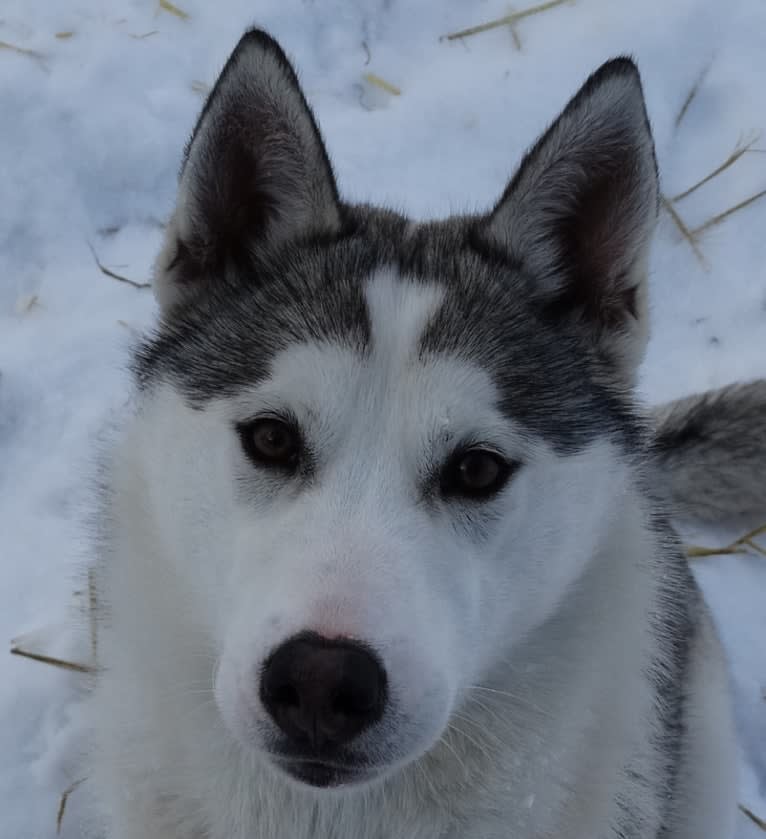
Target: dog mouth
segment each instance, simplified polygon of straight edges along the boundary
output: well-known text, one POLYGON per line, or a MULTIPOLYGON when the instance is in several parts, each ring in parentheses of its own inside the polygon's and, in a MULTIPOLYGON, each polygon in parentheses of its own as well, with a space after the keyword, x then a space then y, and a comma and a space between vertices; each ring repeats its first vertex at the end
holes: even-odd
POLYGON ((364 783, 371 778, 370 770, 360 767, 349 767, 319 760, 278 758, 274 761, 280 769, 294 780, 311 787, 318 789, 330 789, 364 783))

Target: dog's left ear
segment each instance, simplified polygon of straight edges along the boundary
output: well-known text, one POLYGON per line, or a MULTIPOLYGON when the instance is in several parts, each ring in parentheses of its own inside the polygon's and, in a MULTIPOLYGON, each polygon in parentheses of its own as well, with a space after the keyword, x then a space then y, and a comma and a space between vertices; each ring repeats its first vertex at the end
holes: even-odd
POLYGON ((606 63, 592 75, 554 123, 527 154, 496 207, 476 230, 484 244, 521 264, 533 284, 532 292, 551 316, 575 319, 589 331, 600 355, 613 365, 621 382, 632 385, 648 339, 647 312, 647 265, 649 246, 658 211, 658 181, 654 149, 638 70, 631 60, 622 57, 606 63))
POLYGON ((294 70, 278 44, 264 32, 251 29, 239 41, 208 98, 188 145, 179 183, 177 205, 166 234, 165 243, 155 266, 154 290, 161 306, 167 312, 181 302, 225 289, 229 277, 252 276, 254 262, 289 242, 317 235, 331 235, 341 229, 340 204, 332 169, 314 118, 302 92, 294 70))

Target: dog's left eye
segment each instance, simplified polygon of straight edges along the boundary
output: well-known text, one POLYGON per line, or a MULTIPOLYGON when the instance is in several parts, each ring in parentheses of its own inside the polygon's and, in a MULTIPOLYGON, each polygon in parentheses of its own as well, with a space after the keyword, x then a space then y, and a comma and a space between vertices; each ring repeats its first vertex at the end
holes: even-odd
POLYGON ((286 468, 294 468, 300 455, 301 445, 300 435, 294 425, 282 419, 271 417, 263 417, 238 426, 239 436, 246 454, 257 464, 286 468))
POLYGON ((455 453, 446 464, 441 476, 441 489, 445 496, 458 496, 480 500, 488 498, 500 491, 509 479, 515 466, 496 452, 478 448, 470 448, 455 453))

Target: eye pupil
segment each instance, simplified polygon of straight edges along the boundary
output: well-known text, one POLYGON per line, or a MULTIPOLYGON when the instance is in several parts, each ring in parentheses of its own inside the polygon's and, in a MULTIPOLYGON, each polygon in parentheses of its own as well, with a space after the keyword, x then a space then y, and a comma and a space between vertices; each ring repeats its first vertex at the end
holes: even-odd
POLYGON ((277 455, 285 451, 289 448, 289 437, 284 429, 277 427, 268 427, 255 435, 256 442, 262 450, 277 455))
POLYGON ((460 460, 459 469, 462 481, 465 486, 476 489, 480 489, 492 484, 499 474, 499 464, 496 459, 483 452, 470 452, 460 460))
POLYGON ((513 472, 513 465, 497 453, 489 450, 475 448, 455 453, 447 463, 442 474, 441 483, 443 494, 449 497, 460 497, 478 499, 488 498, 501 490, 513 472))
POLYGON ((244 424, 239 427, 240 436, 243 447, 252 460, 263 465, 287 467, 293 466, 298 458, 300 450, 300 437, 298 431, 289 423, 283 420, 274 418, 260 418, 250 423, 244 424))

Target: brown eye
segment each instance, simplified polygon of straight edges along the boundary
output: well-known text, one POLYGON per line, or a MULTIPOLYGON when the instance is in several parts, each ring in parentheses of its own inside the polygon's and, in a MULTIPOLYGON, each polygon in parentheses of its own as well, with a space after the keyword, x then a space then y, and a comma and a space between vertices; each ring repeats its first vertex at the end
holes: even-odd
POLYGON ((480 499, 489 497, 499 491, 507 482, 513 470, 513 466, 496 452, 475 448, 457 452, 448 462, 443 472, 441 484, 443 494, 450 496, 459 496, 480 499))
POLYGON ((239 434, 244 450, 252 460, 259 464, 285 468, 293 468, 298 460, 301 448, 301 441, 299 433, 293 424, 277 418, 259 418, 249 423, 243 424, 238 427, 239 434))

